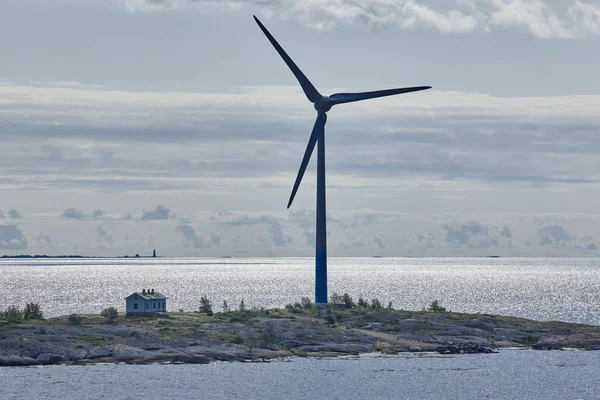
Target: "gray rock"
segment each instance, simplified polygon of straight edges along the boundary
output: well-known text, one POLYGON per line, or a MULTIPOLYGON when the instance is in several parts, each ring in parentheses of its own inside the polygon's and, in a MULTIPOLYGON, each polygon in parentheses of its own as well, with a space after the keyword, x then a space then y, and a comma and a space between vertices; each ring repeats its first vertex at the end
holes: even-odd
POLYGON ((44 353, 39 355, 36 359, 38 363, 46 365, 51 364, 57 364, 66 361, 66 359, 63 355, 50 353, 44 353))
POLYGON ((7 357, 0 357, 0 366, 24 366, 39 365, 39 363, 34 359, 30 357, 24 356, 11 355, 7 357))

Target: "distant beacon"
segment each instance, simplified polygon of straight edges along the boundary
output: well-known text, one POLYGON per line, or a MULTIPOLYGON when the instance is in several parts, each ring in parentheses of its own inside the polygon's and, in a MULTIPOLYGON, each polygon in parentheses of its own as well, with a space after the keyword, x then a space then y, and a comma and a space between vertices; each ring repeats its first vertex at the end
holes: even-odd
POLYGON ((156 258, 154 257, 156 257, 156 251, 157 250, 153 249, 153 253, 152 257, 156 258))

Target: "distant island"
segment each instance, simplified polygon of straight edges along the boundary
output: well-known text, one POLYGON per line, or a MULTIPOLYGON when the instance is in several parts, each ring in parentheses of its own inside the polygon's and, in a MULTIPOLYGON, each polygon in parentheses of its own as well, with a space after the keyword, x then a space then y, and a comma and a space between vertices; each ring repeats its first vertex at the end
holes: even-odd
POLYGON ((133 364, 166 363, 207 363, 215 361, 262 361, 292 357, 337 357, 372 352, 395 354, 403 352, 437 352, 441 354, 493 353, 502 348, 553 350, 558 349, 600 350, 600 327, 560 322, 542 322, 507 316, 457 313, 438 310, 407 311, 388 308, 341 308, 337 305, 322 309, 305 302, 280 308, 268 309, 261 308, 213 313, 189 312, 171 312, 159 314, 155 317, 126 317, 122 314, 117 315, 109 322, 99 315, 73 315, 43 320, 28 320, 17 322, 0 321, 0 366, 18 366, 60 364, 128 363, 133 364))
POLYGON ((107 258, 157 258, 156 251, 157 250, 153 250, 153 254, 150 256, 140 256, 140 254, 136 254, 133 256, 126 255, 122 256, 95 256, 73 255, 48 255, 44 254, 28 255, 24 254, 20 255, 3 255, 0 257, 5 259, 38 258, 62 259, 67 258, 78 258, 93 259, 98 258, 102 259, 107 258))

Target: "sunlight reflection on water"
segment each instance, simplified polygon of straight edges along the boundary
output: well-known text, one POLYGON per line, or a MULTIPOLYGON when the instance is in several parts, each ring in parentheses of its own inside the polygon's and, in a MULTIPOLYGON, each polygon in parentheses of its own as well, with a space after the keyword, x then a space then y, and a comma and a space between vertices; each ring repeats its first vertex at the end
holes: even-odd
MULTIPOLYGON (((314 261, 310 258, 157 258, 139 259, 46 259, 26 260, 12 259, 0 260, 0 309, 33 301, 41 303, 46 317, 78 313, 97 313, 108 305, 124 310, 124 297, 143 288, 153 288, 169 298, 167 307, 169 311, 198 309, 200 296, 207 294, 218 311, 224 300, 235 309, 243 297, 246 306, 281 307, 304 296, 313 298, 314 282, 314 261)), ((421 310, 436 298, 451 311, 513 315, 540 320, 557 320, 600 325, 600 315, 597 308, 600 298, 600 259, 552 259, 424 258, 330 258, 328 267, 329 292, 348 293, 354 297, 379 298, 385 306, 391 300, 395 308, 421 310)))

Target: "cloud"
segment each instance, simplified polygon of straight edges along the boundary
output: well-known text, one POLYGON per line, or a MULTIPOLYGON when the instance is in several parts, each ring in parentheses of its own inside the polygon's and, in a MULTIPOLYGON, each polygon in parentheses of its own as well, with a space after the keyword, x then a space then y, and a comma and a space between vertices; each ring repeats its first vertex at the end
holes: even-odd
POLYGON ((94 210, 91 216, 94 218, 98 218, 104 216, 105 214, 105 212, 101 210, 97 209, 95 210, 94 210))
POLYGON ((7 214, 9 218, 14 219, 21 219, 22 217, 22 216, 18 210, 14 209, 10 209, 7 214))
POLYGON ((578 0, 568 2, 566 11, 560 15, 546 0, 467 0, 445 1, 413 0, 325 0, 321 1, 307 0, 226 0, 217 2, 201 0, 123 0, 122 3, 129 12, 148 11, 158 11, 168 8, 183 8, 193 6, 217 7, 234 12, 248 7, 261 9, 267 17, 277 16, 285 20, 293 19, 306 26, 321 31, 330 31, 341 25, 361 24, 376 29, 386 28, 409 29, 423 28, 432 29, 445 33, 485 32, 496 29, 520 28, 537 38, 576 38, 588 35, 600 35, 600 6, 578 0))
POLYGON ((26 237, 22 230, 15 225, 0 225, 0 249, 9 250, 28 249, 28 242, 26 237))
POLYGON ((110 244, 114 243, 113 242, 113 238, 114 238, 113 234, 104 227, 100 225, 97 225, 96 231, 98 235, 102 240, 107 242, 110 244))
POLYGON ((211 241, 214 245, 219 246, 221 245, 221 239, 220 235, 213 232, 211 234, 211 241))
POLYGON ((417 241, 428 248, 432 249, 437 247, 438 245, 435 235, 431 233, 427 233, 426 235, 416 235, 417 241))
POLYGON ((284 220, 268 214, 236 213, 217 211, 211 216, 211 220, 216 223, 237 227, 248 227, 258 225, 262 225, 267 226, 271 241, 276 247, 283 247, 293 242, 293 238, 284 232, 284 220))
POLYGON ((572 20, 577 21, 580 29, 583 34, 589 33, 595 35, 600 35, 600 5, 596 4, 589 4, 578 0, 576 1, 574 6, 569 9, 568 14, 572 20))
POLYGON ((508 27, 513 26, 524 26, 533 36, 545 39, 554 38, 573 38, 577 33, 573 30, 568 28, 563 20, 561 20, 546 2, 541 0, 493 0, 492 4, 495 10, 490 17, 492 25, 508 27))
MULTIPOLYGON (((446 235, 445 239, 448 244, 459 247, 476 248, 494 248, 502 246, 512 246, 511 240, 512 233, 506 224, 502 228, 496 227, 490 227, 477 221, 471 221, 465 223, 443 224, 441 226, 446 235)), ((428 243, 429 238, 421 237, 423 242, 428 243)))
POLYGON ((314 227, 316 219, 316 212, 307 210, 301 210, 297 211, 290 211, 288 216, 288 220, 295 225, 299 227, 304 230, 310 229, 314 227))
POLYGON ((62 215, 64 218, 75 219, 84 219, 86 218, 86 214, 81 210, 80 210, 73 208, 67 208, 69 209, 65 209, 62 215))
POLYGON ((510 239, 512 238, 512 233, 508 226, 508 225, 505 224, 499 233, 500 236, 505 238, 510 239))
POLYGON ((586 252, 587 251, 593 251, 597 250, 597 246, 592 237, 583 237, 571 235, 566 228, 559 224, 553 224, 549 225, 546 225, 538 229, 536 232, 539 238, 538 243, 543 246, 551 247, 560 249, 571 248, 586 252))
POLYGON ((373 242, 377 245, 379 249, 384 249, 386 248, 387 240, 385 236, 381 234, 377 234, 373 239, 373 242))
POLYGON ((54 241, 51 236, 43 232, 40 232, 39 234, 34 237, 38 245, 40 245, 45 246, 54 244, 54 241))
POLYGON ((563 226, 557 224, 555 225, 551 225, 545 226, 537 230, 537 233, 539 237, 538 243, 544 246, 548 245, 561 247, 571 240, 571 237, 568 232, 563 226))
POLYGON ((180 224, 176 227, 176 231, 183 234, 185 246, 189 247, 190 246, 197 249, 202 249, 206 248, 210 246, 206 237, 204 234, 197 234, 194 228, 191 224, 180 224))
POLYGON ((597 246, 595 242, 590 242, 586 244, 583 247, 584 250, 588 250, 592 251, 597 250, 597 246))
POLYGON ((102 85, 94 84, 88 84, 76 81, 53 81, 49 82, 43 81, 32 81, 28 83, 33 86, 45 86, 49 84, 56 87, 63 88, 87 89, 102 89, 106 88, 102 85))
POLYGON ((74 208, 67 208, 62 212, 62 217, 69 219, 85 220, 86 219, 99 219, 105 216, 105 212, 101 210, 96 209, 91 213, 86 213, 82 210, 74 208))
POLYGON ((164 220, 172 218, 175 218, 175 214, 174 214, 167 208, 159 204, 154 210, 148 211, 144 211, 140 219, 145 220, 164 220))

